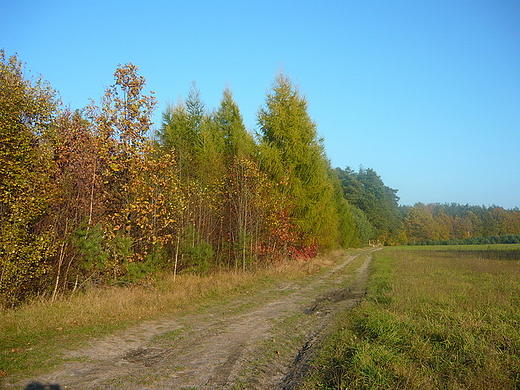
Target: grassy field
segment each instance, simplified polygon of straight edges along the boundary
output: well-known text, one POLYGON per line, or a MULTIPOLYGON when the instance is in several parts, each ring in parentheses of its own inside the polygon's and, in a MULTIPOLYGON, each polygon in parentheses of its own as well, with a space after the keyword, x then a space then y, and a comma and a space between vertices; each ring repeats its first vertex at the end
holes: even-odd
POLYGON ((64 348, 75 348, 86 344, 92 340, 143 321, 189 312, 210 305, 215 305, 270 286, 282 281, 301 278, 307 275, 318 273, 342 257, 339 251, 331 256, 316 258, 309 262, 297 261, 284 263, 250 271, 236 273, 232 271, 203 276, 184 274, 178 275, 175 282, 171 274, 160 275, 147 286, 97 289, 74 294, 51 303, 47 299, 37 300, 16 309, 0 312, 0 388, 2 377, 16 378, 49 370, 60 363, 60 357, 64 348))
POLYGON ((520 244, 495 244, 493 245, 431 245, 425 246, 418 245, 385 247, 385 251, 431 251, 435 252, 440 251, 459 252, 472 251, 493 253, 494 256, 510 253, 520 253, 520 244))
POLYGON ((352 312, 344 313, 335 331, 326 341, 323 349, 311 366, 312 372, 304 388, 313 389, 520 389, 520 247, 516 245, 501 246, 479 246, 401 247, 384 249, 376 254, 367 299, 352 312))

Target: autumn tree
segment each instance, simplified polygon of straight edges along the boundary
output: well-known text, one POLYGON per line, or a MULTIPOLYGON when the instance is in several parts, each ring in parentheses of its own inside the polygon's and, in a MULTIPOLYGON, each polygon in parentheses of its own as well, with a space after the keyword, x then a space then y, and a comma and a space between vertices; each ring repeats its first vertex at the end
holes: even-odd
POLYGON ((3 303, 14 303, 37 289, 50 271, 52 257, 56 250, 53 233, 40 223, 54 200, 55 188, 52 178, 53 172, 52 155, 48 140, 48 135, 55 116, 58 104, 56 92, 42 79, 24 78, 24 66, 15 55, 7 58, 4 51, 0 49, 0 289, 3 303))
MULTIPOLYGON (((407 236, 413 241, 424 242, 435 242, 439 241, 457 243, 471 242, 473 238, 500 237, 519 234, 520 230, 519 218, 520 213, 517 209, 507 210, 501 207, 495 206, 488 207, 480 206, 462 205, 454 203, 450 204, 442 204, 434 203, 426 205, 418 203, 412 207, 405 208, 405 227, 407 236)), ((474 243, 478 243, 477 239, 474 243)))
POLYGON ((173 152, 160 153, 150 145, 145 150, 144 160, 138 177, 133 183, 131 193, 131 201, 128 206, 129 213, 133 213, 132 225, 132 238, 136 249, 135 256, 139 261, 126 264, 127 271, 135 276, 140 273, 151 272, 172 264, 176 248, 176 234, 179 224, 179 216, 186 206, 182 194, 179 190, 180 184, 178 180, 178 171, 173 152))
POLYGON ((423 204, 419 203, 409 210, 404 220, 404 224, 407 231, 407 237, 412 241, 420 241, 430 239, 432 240, 437 238, 436 231, 435 233, 434 219, 431 211, 423 204))
MULTIPOLYGON (((105 207, 104 223, 107 233, 117 244, 111 255, 111 261, 108 266, 115 277, 119 271, 123 259, 117 253, 127 240, 133 240, 140 233, 136 222, 140 217, 142 210, 135 206, 135 191, 136 185, 142 178, 145 155, 144 151, 148 142, 146 136, 152 125, 151 117, 157 102, 152 93, 148 96, 142 93, 146 83, 145 77, 138 75, 138 67, 130 63, 119 67, 114 72, 115 84, 108 88, 102 98, 99 106, 93 102, 88 108, 89 117, 94 126, 100 163, 100 173, 102 180, 101 196, 105 207)), ((148 248, 141 245, 134 245, 133 249, 140 258, 148 252, 148 248)))
POLYGON ((66 290, 69 277, 74 275, 78 281, 84 265, 74 246, 74 235, 83 225, 90 226, 99 222, 104 210, 104 206, 99 195, 102 184, 99 172, 100 163, 96 140, 90 124, 79 110, 73 111, 66 109, 59 113, 54 122, 52 134, 50 138, 53 153, 54 167, 54 180, 57 192, 51 210, 51 214, 48 218, 56 237, 58 249, 54 266, 54 285, 52 298, 55 298, 60 290, 66 290))

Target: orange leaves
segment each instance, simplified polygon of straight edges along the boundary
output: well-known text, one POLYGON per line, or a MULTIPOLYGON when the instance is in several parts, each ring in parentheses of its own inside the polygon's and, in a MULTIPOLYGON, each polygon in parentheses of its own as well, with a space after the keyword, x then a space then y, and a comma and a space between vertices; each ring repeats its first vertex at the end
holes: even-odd
POLYGON ((142 254, 136 253, 138 257, 151 251, 153 247, 158 245, 162 247, 172 242, 178 223, 178 216, 182 213, 183 203, 180 199, 179 185, 175 163, 172 152, 160 156, 151 148, 147 148, 147 152, 140 162, 139 169, 127 187, 128 203, 124 208, 124 214, 130 216, 129 227, 132 236, 137 245, 138 251, 142 251, 142 254))
POLYGON ((157 103, 156 97, 143 95, 141 93, 145 85, 145 78, 137 74, 138 68, 131 63, 120 67, 114 73, 116 83, 106 90, 99 107, 93 102, 88 108, 89 115, 96 127, 96 131, 102 143, 106 145, 104 159, 108 161, 115 157, 122 166, 132 165, 134 160, 143 153, 146 146, 145 136, 152 124, 151 117, 157 103))

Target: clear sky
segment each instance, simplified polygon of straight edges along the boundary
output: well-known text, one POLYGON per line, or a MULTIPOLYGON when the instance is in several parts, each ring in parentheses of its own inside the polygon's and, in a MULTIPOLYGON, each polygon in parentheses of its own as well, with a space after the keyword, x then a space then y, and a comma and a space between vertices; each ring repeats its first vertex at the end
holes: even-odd
POLYGON ((167 105, 187 96, 192 82, 196 82, 208 109, 217 108, 225 86, 230 87, 241 110, 247 127, 253 132, 257 129, 256 114, 279 71, 283 69, 308 99, 310 115, 317 123, 320 136, 324 137, 327 154, 334 167, 373 168, 388 186, 399 190, 400 204, 443 202, 480 205, 499 205, 507 208, 520 207, 520 0, 420 1, 321 0, 161 1, 0 0, 0 45, 9 57, 16 52, 32 73, 41 74, 73 109, 85 107, 90 97, 97 101, 112 81, 117 64, 134 63, 147 80, 147 89, 155 91, 159 102, 155 124, 160 127, 161 115, 167 105))

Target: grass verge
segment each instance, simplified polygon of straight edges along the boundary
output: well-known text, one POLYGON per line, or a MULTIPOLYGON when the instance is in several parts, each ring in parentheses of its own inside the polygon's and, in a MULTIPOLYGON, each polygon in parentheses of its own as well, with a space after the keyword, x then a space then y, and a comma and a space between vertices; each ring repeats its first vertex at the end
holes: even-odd
POLYGON ((520 258, 504 258, 495 252, 505 248, 484 248, 480 250, 445 246, 442 251, 423 247, 419 250, 385 249, 375 255, 367 299, 353 311, 344 313, 338 323, 336 331, 327 339, 319 356, 312 364, 312 372, 302 388, 309 389, 514 389, 520 388, 520 275, 520 258))

